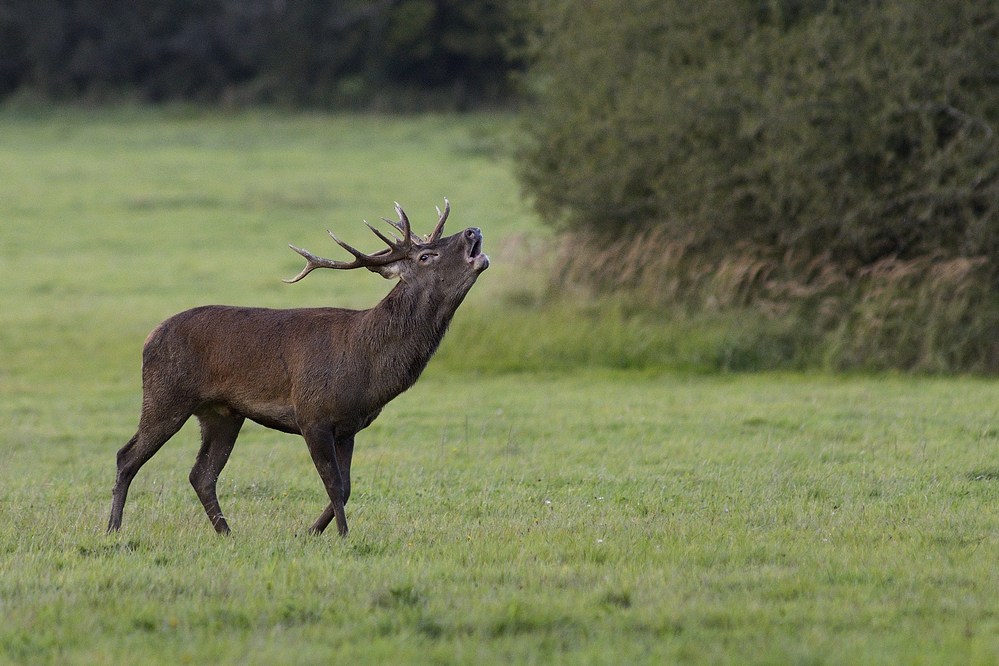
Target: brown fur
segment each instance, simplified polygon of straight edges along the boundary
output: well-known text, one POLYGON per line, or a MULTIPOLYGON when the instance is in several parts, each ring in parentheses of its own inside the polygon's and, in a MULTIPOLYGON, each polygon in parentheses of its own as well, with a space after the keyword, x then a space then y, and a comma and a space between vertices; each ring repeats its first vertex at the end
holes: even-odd
POLYGON ((216 485, 245 418, 280 431, 303 435, 331 502, 310 530, 321 533, 335 517, 340 535, 348 533, 344 507, 350 495, 350 468, 355 435, 374 421, 386 403, 413 385, 438 346, 455 312, 480 273, 488 267, 488 257, 480 253, 481 233, 473 228, 439 239, 445 212, 430 242, 404 241, 391 246, 398 259, 385 265, 385 252, 362 257, 361 264, 317 266, 331 268, 365 267, 400 281, 380 303, 368 310, 320 308, 282 310, 211 305, 180 312, 152 330, 143 347, 143 401, 138 431, 117 454, 117 472, 108 531, 119 530, 129 485, 142 465, 194 414, 201 422, 202 444, 189 478, 214 528, 222 534, 230 531, 217 500, 216 485))

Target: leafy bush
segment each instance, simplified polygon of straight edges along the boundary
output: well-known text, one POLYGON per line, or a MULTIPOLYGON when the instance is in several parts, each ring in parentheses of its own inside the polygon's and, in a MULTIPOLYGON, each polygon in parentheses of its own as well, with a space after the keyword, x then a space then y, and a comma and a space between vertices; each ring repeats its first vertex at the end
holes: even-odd
POLYGON ((585 12, 567 2, 537 3, 538 26, 529 47, 532 61, 529 84, 537 102, 528 122, 530 139, 522 154, 521 178, 544 218, 574 236, 568 270, 599 289, 643 288, 643 299, 702 308, 773 308, 776 284, 788 287, 779 296, 779 316, 796 316, 832 347, 832 331, 865 336, 861 313, 887 282, 916 294, 934 292, 940 275, 960 259, 976 267, 961 277, 969 311, 892 291, 899 321, 925 332, 932 318, 936 335, 931 350, 915 355, 882 353, 900 338, 888 329, 837 347, 844 355, 832 365, 999 369, 999 351, 988 327, 996 324, 999 244, 999 59, 999 7, 989 0, 944 0, 935 3, 786 0, 694 3, 630 0, 590 2, 585 12), (944 352, 958 324, 980 332, 970 343, 964 327, 957 352, 944 352), (911 267, 912 276, 898 283, 877 268, 889 265, 911 267), (654 246, 641 261, 634 256, 637 238, 654 246), (833 318, 816 321, 818 293, 833 318), (727 282, 734 291, 718 292, 727 282))

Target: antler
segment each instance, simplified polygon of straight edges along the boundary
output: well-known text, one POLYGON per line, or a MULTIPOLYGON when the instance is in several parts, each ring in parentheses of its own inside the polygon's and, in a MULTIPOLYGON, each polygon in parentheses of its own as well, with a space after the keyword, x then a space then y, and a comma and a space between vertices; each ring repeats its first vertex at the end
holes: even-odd
MULTIPOLYGON (((382 217, 381 219, 402 233, 404 238, 410 240, 411 242, 419 244, 421 240, 417 235, 412 233, 408 218, 398 202, 395 202, 395 208, 396 212, 399 217, 399 221, 395 221, 382 217)), ((374 233, 384 240, 386 240, 384 236, 368 223, 368 225, 374 233)))
POLYGON ((424 245, 439 239, 442 232, 444 223, 450 211, 450 204, 445 197, 445 210, 442 214, 438 206, 439 221, 426 242, 413 233, 407 216, 399 204, 395 202, 395 209, 400 219, 397 222, 382 218, 403 234, 401 239, 390 239, 365 221, 365 225, 390 247, 370 255, 364 254, 336 237, 332 231, 328 231, 331 238, 344 249, 354 256, 354 260, 350 262, 337 261, 317 256, 304 249, 292 245, 288 246, 308 260, 305 267, 295 278, 282 280, 287 283, 293 283, 302 279, 316 268, 346 269, 365 268, 375 268, 386 265, 406 257, 414 246, 424 245))
MULTIPOLYGON (((425 244, 439 240, 442 234, 444 224, 450 212, 450 205, 449 200, 445 197, 445 209, 442 214, 440 207, 436 207, 439 218, 437 223, 433 231, 429 236, 422 238, 411 232, 407 233, 406 229, 409 229, 409 221, 401 207, 396 203, 396 210, 400 217, 398 222, 383 217, 381 219, 406 235, 417 245, 425 244)), ((372 229, 380 237, 385 240, 383 236, 376 230, 372 229)))
POLYGON ((450 211, 450 204, 447 198, 444 198, 445 208, 443 214, 438 206, 436 209, 439 219, 435 228, 429 237, 428 242, 433 242, 439 239, 443 231, 443 228, 450 211))

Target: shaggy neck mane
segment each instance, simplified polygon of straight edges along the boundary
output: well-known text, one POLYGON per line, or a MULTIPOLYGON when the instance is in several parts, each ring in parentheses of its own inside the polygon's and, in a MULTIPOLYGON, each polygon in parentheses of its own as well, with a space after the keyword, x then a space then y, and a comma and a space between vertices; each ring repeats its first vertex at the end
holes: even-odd
POLYGON ((384 373, 385 379, 393 377, 391 393, 401 392, 413 384, 419 376, 440 344, 460 302, 452 303, 445 302, 441 297, 430 292, 420 292, 410 288, 400 281, 381 302, 364 315, 364 338, 371 342, 372 349, 381 360, 377 372, 384 373))

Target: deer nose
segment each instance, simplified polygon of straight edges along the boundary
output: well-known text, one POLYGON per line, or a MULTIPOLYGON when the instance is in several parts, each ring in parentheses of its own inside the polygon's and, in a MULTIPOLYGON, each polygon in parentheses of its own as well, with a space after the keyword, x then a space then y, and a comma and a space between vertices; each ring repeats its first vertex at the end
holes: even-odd
POLYGON ((467 238, 474 240, 480 239, 482 236, 480 228, 467 228, 464 233, 467 238))

